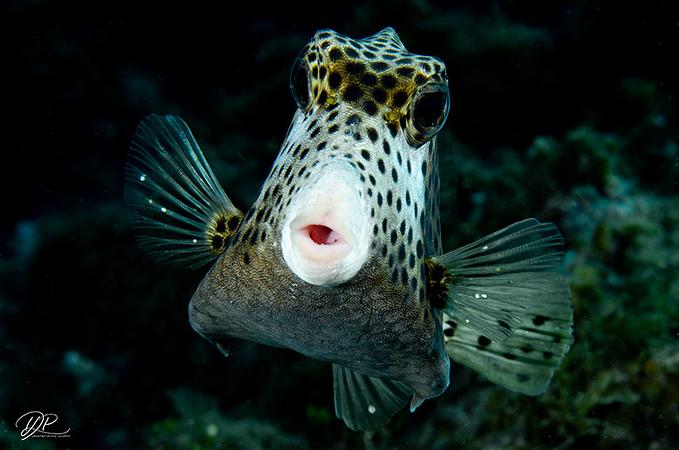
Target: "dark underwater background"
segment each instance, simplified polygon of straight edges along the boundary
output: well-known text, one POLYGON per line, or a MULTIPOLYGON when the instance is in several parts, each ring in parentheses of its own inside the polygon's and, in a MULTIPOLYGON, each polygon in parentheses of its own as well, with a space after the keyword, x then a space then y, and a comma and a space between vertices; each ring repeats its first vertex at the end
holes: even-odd
POLYGON ((670 448, 679 442, 679 127, 677 119, 679 13, 675 2, 571 1, 403 1, 290 3, 268 6, 259 2, 211 8, 202 3, 139 1, 132 4, 5 1, 5 40, 11 50, 5 61, 5 126, 0 233, 0 448, 54 449, 379 449, 670 448), (276 155, 296 107, 288 89, 288 73, 295 56, 317 29, 328 27, 355 38, 393 26, 410 52, 440 56, 447 64, 453 107, 441 139, 443 246, 448 250, 528 216, 556 223, 567 241, 564 270, 572 290, 575 314, 574 345, 544 396, 528 397, 498 388, 469 370, 453 364, 449 391, 415 411, 397 413, 390 425, 372 434, 353 433, 334 417, 330 366, 288 351, 245 343, 235 345, 228 359, 189 328, 186 305, 206 269, 182 272, 159 266, 139 251, 129 228, 121 191, 127 147, 138 121, 151 112, 178 114, 188 122, 231 199, 242 209, 251 204, 276 155), (70 438, 20 440, 14 421, 29 410, 57 413, 70 438))

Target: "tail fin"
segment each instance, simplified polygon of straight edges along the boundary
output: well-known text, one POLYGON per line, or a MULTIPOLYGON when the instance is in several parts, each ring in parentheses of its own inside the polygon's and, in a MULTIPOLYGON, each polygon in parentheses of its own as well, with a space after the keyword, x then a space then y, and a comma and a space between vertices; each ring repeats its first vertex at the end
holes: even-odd
POLYGON ((570 293, 564 278, 557 272, 562 258, 563 241, 557 228, 552 224, 541 223, 534 219, 528 219, 514 224, 464 247, 433 259, 445 269, 448 290, 444 316, 444 333, 448 352, 452 359, 484 375, 491 381, 514 391, 535 396, 544 392, 554 372, 571 346, 573 317, 570 293))
POLYGON ((231 202, 219 184, 188 127, 180 117, 150 115, 140 121, 131 144, 126 169, 125 199, 131 213, 131 219, 139 245, 154 259, 184 268, 197 268, 217 257, 223 250, 229 237, 233 235, 243 215, 231 202))

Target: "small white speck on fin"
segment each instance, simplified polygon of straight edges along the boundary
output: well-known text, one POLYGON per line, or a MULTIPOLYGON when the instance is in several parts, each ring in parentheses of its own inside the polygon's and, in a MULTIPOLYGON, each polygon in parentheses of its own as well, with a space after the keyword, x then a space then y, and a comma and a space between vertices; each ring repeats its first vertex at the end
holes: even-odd
POLYGON ((391 380, 366 376, 346 367, 333 363, 333 384, 335 408, 335 412, 338 418, 342 419, 349 428, 355 431, 373 431, 387 424, 395 413, 405 407, 412 393, 411 389, 404 383, 391 380))
POLYGON ((240 220, 242 214, 231 202, 221 187, 200 149, 190 130, 183 120, 175 116, 161 116, 152 114, 143 119, 138 126, 130 146, 126 167, 125 198, 130 211, 131 222, 140 247, 156 260, 184 268, 197 268, 216 258, 224 248, 225 237, 240 220))

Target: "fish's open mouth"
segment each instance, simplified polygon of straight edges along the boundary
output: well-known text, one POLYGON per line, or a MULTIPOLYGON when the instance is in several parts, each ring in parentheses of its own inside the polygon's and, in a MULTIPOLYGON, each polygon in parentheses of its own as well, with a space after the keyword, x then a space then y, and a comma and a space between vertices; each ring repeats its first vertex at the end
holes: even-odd
POLYGON ((301 191, 291 203, 287 213, 288 220, 283 225, 281 243, 283 256, 289 268, 303 280, 315 285, 335 285, 347 280, 355 275, 367 258, 370 236, 366 214, 367 207, 364 202, 355 172, 346 170, 342 165, 326 169, 320 177, 301 191))
POLYGON ((308 234, 309 238, 315 243, 319 245, 332 245, 343 242, 342 236, 336 231, 331 228, 324 225, 317 224, 313 224, 304 228, 303 231, 308 234))
POLYGON ((317 209, 314 211, 304 212, 296 217, 290 224, 292 249, 296 255, 313 264, 318 262, 318 267, 308 267, 322 271, 336 265, 351 252, 355 237, 347 225, 341 222, 342 218, 337 215, 342 212, 329 209, 317 209))

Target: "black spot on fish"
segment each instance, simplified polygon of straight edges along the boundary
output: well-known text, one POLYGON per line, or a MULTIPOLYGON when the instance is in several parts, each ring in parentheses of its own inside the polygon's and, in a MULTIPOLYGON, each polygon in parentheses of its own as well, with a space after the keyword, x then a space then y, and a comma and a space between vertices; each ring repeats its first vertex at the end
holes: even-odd
POLYGON ((225 232, 226 230, 226 220, 224 217, 220 217, 217 221, 216 227, 215 228, 216 232, 221 233, 225 232))
POLYGON ((338 48, 334 48, 332 49, 331 49, 328 55, 330 59, 330 60, 335 61, 340 60, 338 59, 342 58, 342 53, 338 48))
POLYGON ((524 345, 526 346, 521 347, 521 351, 524 353, 530 353, 534 350, 532 346, 528 345, 524 345))
POLYGON ((364 111, 371 116, 374 116, 377 112, 377 108, 374 102, 369 100, 364 103, 363 108, 364 111))
POLYGON ((222 237, 218 235, 214 235, 216 236, 213 236, 211 241, 211 245, 214 250, 218 250, 221 249, 222 245, 223 245, 224 241, 222 237))
POLYGON ((398 133, 398 125, 390 122, 387 125, 388 128, 392 137, 396 137, 398 133))
POLYGON ((368 86, 372 86, 376 84, 377 82, 377 78, 374 74, 370 73, 363 73, 360 77, 361 82, 366 85, 368 86))
POLYGON ((245 252, 243 255, 243 262, 247 265, 249 265, 251 261, 250 256, 248 252, 245 252))
POLYGON ((529 376, 527 374, 519 373, 516 375, 517 381, 524 383, 522 382, 526 382, 529 380, 529 376))
POLYGON ((387 98, 387 94, 385 90, 380 88, 377 88, 372 91, 372 96, 374 100, 378 103, 383 104, 385 103, 387 98))
POLYGON ((539 326, 545 323, 548 319, 547 317, 540 315, 538 315, 534 317, 533 322, 536 326, 539 326))
POLYGON ((326 90, 322 90, 318 98, 318 103, 321 105, 325 104, 326 100, 327 100, 328 94, 326 90))
POLYGON ((396 78, 392 75, 387 74, 382 76, 381 75, 380 81, 383 86, 388 89, 395 87, 396 83, 396 78))
POLYGON ((368 128, 367 130, 367 134, 369 138, 373 143, 377 141, 378 137, 378 135, 377 131, 373 128, 368 128))
POLYGON ((553 357, 553 353, 548 351, 544 351, 543 354, 544 359, 551 359, 553 357))
POLYGON ((346 69, 348 73, 353 74, 359 74, 365 71, 365 66, 363 63, 359 62, 355 62, 351 61, 353 62, 348 62, 346 65, 346 69))
POLYGON ((340 86, 342 81, 342 77, 340 73, 334 71, 330 73, 328 81, 330 87, 334 89, 336 89, 340 86))
POLYGON ((517 359, 516 355, 515 355, 511 353, 507 352, 502 354, 503 357, 509 360, 515 360, 517 359))
POLYGON ((482 347, 486 347, 490 345, 491 344, 491 340, 487 337, 482 335, 480 336, 479 336, 477 340, 478 344, 482 347))
POLYGON ((397 69, 397 73, 402 76, 407 77, 412 77, 414 73, 414 69, 413 69, 409 67, 400 67, 397 69))
POLYGON ((343 99, 346 101, 353 102, 358 100, 362 97, 363 93, 362 89, 357 84, 351 84, 344 90, 343 99))
POLYGON ((244 245, 246 242, 249 238, 252 232, 252 228, 247 228, 244 232, 241 238, 241 241, 244 245))
POLYGON ((446 323, 449 327, 444 330, 444 335, 448 337, 453 337, 455 334, 457 327, 457 323, 453 321, 447 321, 446 323))
POLYGON ((498 320, 498 324, 504 331, 509 332, 511 331, 510 325, 505 321, 503 320, 498 320))
POLYGON ((357 114, 352 114, 352 115, 348 117, 345 123, 348 126, 352 126, 357 124, 361 122, 361 117, 357 114))
POLYGON ((259 223, 260 222, 261 222, 263 216, 265 211, 263 210, 265 209, 260 209, 256 215, 255 217, 255 221, 259 223))
POLYGON ((372 69, 379 72, 383 71, 389 68, 388 64, 382 61, 375 61, 377 62, 373 62, 370 64, 372 69))
POLYGON ((345 49, 344 49, 347 55, 352 58, 355 58, 359 56, 357 51, 353 48, 349 47, 345 47, 345 49))
POLYGON ((317 122, 317 118, 316 120, 314 120, 308 125, 306 130, 309 131, 315 126, 316 126, 317 122))
POLYGON ((408 97, 407 98, 407 94, 403 91, 398 91, 394 94, 393 98, 394 106, 399 107, 403 106, 406 102, 408 97))

